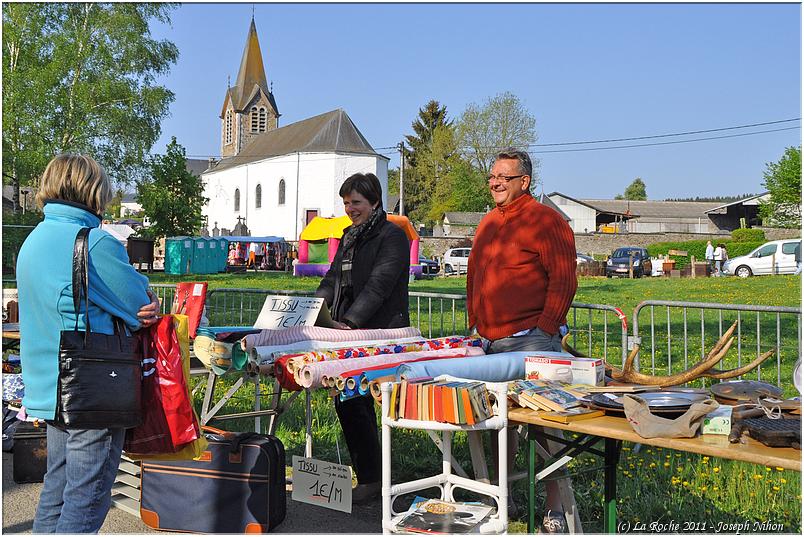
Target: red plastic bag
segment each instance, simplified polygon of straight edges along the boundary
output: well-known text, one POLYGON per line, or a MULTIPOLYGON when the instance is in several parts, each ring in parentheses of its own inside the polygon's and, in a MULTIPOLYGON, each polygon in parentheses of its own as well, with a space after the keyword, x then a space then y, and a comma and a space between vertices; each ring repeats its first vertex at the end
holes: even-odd
POLYGON ((187 315, 189 320, 189 335, 191 339, 195 339, 197 329, 201 320, 205 304, 208 282, 177 282, 171 313, 187 315))
POLYGON ((143 384, 142 389, 143 423, 138 427, 127 430, 123 451, 134 453, 145 454, 174 453, 200 436, 200 432, 188 394, 188 389, 183 369, 182 355, 172 316, 166 315, 148 329, 139 331, 138 335, 143 339, 144 358, 143 363, 143 384))

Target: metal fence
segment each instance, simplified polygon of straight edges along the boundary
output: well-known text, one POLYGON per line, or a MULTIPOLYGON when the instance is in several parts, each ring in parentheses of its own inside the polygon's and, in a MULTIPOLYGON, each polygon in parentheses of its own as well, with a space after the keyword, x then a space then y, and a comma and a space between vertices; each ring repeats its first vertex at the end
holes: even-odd
MULTIPOLYGON (((568 315, 572 346, 589 356, 618 359, 615 363, 621 363, 625 356, 627 339, 627 323, 623 321, 625 317, 619 309, 608 305, 578 303, 574 302, 568 315)), ((409 292, 411 325, 416 327, 428 338, 470 333, 465 295, 421 292, 409 292)), ((312 296, 313 292, 303 291, 239 288, 216 288, 207 293, 207 316, 212 326, 237 326, 252 325, 256 320, 267 295, 312 296)), ((162 312, 168 312, 172 303, 175 286, 168 284, 153 284, 152 287, 162 302, 162 312)))
POLYGON ((663 301, 644 301, 635 308, 633 316, 633 337, 630 343, 639 343, 640 355, 636 362, 643 372, 649 370, 651 374, 667 375, 685 370, 705 357, 716 342, 736 320, 735 341, 726 357, 720 363, 718 369, 733 369, 751 361, 763 353, 773 349, 775 354, 749 374, 759 380, 766 378, 781 386, 783 378, 790 379, 795 361, 801 357, 801 309, 792 307, 663 301))

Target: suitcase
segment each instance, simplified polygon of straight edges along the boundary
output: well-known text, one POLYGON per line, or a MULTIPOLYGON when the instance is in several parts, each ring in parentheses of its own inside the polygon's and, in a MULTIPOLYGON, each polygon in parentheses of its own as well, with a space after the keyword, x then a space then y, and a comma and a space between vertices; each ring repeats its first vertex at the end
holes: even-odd
POLYGON ((20 421, 14 430, 13 461, 13 482, 18 483, 36 483, 43 482, 47 466, 47 449, 46 424, 42 421, 32 422, 20 421))
POLYGON ((198 460, 146 460, 142 461, 140 517, 145 524, 153 529, 186 532, 217 533, 264 533, 274 528, 284 520, 286 513, 285 450, 280 440, 273 436, 251 433, 231 433, 204 427, 209 446, 198 460))

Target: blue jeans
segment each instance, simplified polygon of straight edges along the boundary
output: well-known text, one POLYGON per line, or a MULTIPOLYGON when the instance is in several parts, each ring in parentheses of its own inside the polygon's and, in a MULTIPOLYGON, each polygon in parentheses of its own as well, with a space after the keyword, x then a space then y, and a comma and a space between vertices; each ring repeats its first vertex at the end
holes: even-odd
POLYGON ((33 525, 33 533, 57 533, 62 534, 97 533, 104 521, 111 505, 111 490, 119 464, 125 433, 125 429, 103 429, 97 430, 75 429, 60 429, 48 423, 47 428, 47 469, 33 525))
POLYGON ((499 339, 491 342, 488 349, 487 354, 506 352, 527 351, 547 351, 562 352, 561 337, 559 334, 551 335, 539 328, 533 328, 525 335, 514 337, 513 336, 499 339))

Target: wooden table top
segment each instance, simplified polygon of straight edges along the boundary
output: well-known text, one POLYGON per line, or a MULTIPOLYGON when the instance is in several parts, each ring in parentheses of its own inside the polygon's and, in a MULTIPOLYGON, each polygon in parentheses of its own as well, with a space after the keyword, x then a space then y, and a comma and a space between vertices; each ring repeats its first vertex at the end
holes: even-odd
POLYGON ((609 438, 710 456, 753 463, 770 467, 778 467, 801 472, 802 452, 791 448, 774 448, 768 447, 753 439, 744 437, 746 443, 730 444, 726 435, 699 435, 695 438, 683 439, 657 438, 646 439, 638 435, 628 423, 625 418, 608 415, 564 424, 539 418, 537 412, 523 408, 509 409, 508 416, 509 422, 538 425, 543 427, 609 438))

